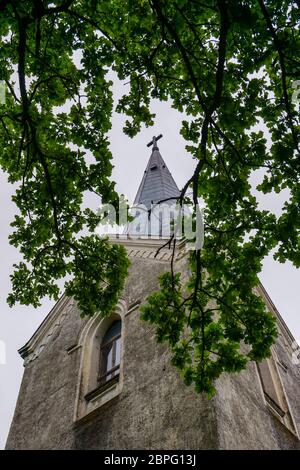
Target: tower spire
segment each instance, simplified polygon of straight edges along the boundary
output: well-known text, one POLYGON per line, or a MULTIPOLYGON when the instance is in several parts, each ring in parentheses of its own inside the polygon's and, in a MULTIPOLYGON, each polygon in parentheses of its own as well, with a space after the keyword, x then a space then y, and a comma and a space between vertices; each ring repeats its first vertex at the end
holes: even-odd
POLYGON ((129 223, 124 232, 131 235, 168 237, 170 233, 171 219, 174 220, 176 208, 177 199, 180 195, 180 192, 158 149, 157 142, 163 135, 160 134, 147 144, 148 147, 152 146, 152 152, 135 198, 133 206, 135 210, 134 220, 129 223))
POLYGON ((162 137, 162 133, 156 137, 154 136, 147 146, 148 147, 152 146, 152 152, 134 201, 134 205, 142 204, 150 210, 151 204, 171 198, 174 198, 174 202, 176 202, 176 198, 180 195, 180 191, 160 153, 156 142, 162 137))

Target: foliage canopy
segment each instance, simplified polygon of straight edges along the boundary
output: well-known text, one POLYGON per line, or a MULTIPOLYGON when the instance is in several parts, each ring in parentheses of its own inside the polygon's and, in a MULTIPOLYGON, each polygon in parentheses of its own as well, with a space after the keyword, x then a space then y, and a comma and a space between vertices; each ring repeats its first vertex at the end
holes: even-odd
POLYGON ((84 315, 91 315, 98 311, 108 315, 116 301, 126 278, 128 263, 124 250, 93 234, 99 218, 92 210, 82 208, 83 195, 88 191, 96 193, 104 203, 116 204, 117 196, 110 178, 112 169, 108 138, 113 107, 112 84, 106 75, 111 68, 131 85, 119 102, 116 110, 129 116, 123 131, 133 138, 143 125, 152 126, 154 118, 149 109, 150 99, 171 100, 173 107, 189 116, 183 119, 181 133, 187 143, 187 150, 197 162, 195 172, 182 190, 180 200, 185 201, 187 188, 192 186, 193 204, 200 196, 205 202, 205 246, 191 255, 191 275, 187 286, 173 269, 161 278, 161 290, 151 295, 143 310, 143 317, 157 326, 158 340, 168 342, 172 352, 172 362, 182 371, 186 384, 194 383, 197 390, 212 394, 214 380, 224 371, 239 371, 251 360, 259 360, 267 355, 276 335, 274 319, 254 292, 263 259, 272 249, 278 261, 290 260, 295 266, 300 267, 299 115, 296 102, 292 99, 296 80, 300 78, 299 3, 288 0, 102 0, 24 0, 0 0, 0 34, 1 38, 0 77, 7 86, 6 104, 0 105, 0 163, 12 183, 19 183, 14 198, 18 209, 9 243, 19 248, 24 260, 14 267, 9 305, 19 302, 36 306, 45 294, 57 299, 59 291, 57 281, 67 276, 66 293, 75 297, 84 315), (264 179, 257 189, 263 193, 289 191, 289 197, 279 218, 269 211, 260 210, 248 179, 256 169, 264 169, 264 179))

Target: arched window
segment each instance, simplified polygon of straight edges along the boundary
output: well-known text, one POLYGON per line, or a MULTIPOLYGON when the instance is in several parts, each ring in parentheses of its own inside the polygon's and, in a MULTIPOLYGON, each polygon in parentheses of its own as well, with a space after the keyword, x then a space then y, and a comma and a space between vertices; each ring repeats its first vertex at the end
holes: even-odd
POLYGON ((81 352, 79 375, 77 384, 75 408, 74 413, 74 421, 78 421, 82 418, 116 397, 121 393, 123 386, 123 362, 125 327, 125 316, 127 312, 127 306, 124 300, 120 299, 110 316, 104 318, 99 315, 94 315, 85 325, 79 338, 77 351, 81 352))
POLYGON ((100 353, 100 363, 98 380, 100 385, 104 384, 114 378, 119 376, 120 371, 121 349, 121 320, 116 320, 109 328, 106 332, 104 336, 101 344, 100 353))

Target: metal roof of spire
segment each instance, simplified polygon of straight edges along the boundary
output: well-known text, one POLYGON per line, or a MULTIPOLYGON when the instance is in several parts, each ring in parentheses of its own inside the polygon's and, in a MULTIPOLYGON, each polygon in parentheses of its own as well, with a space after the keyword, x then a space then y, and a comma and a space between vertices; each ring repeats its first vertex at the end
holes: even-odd
POLYGON ((157 140, 163 136, 161 134, 157 137, 153 137, 153 141, 146 145, 153 145, 151 155, 134 201, 134 205, 138 205, 143 204, 148 210, 151 206, 151 203, 155 203, 170 198, 175 198, 171 202, 176 203, 175 199, 180 195, 180 191, 164 161, 159 151, 157 144, 157 140))

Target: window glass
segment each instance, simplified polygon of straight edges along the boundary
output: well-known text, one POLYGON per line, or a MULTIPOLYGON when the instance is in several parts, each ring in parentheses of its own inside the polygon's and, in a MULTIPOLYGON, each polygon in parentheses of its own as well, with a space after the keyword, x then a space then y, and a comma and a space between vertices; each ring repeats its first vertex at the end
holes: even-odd
POLYGON ((121 352, 121 321, 115 321, 107 331, 103 339, 100 351, 100 368, 99 379, 100 383, 104 383, 118 375, 119 375, 121 352))

